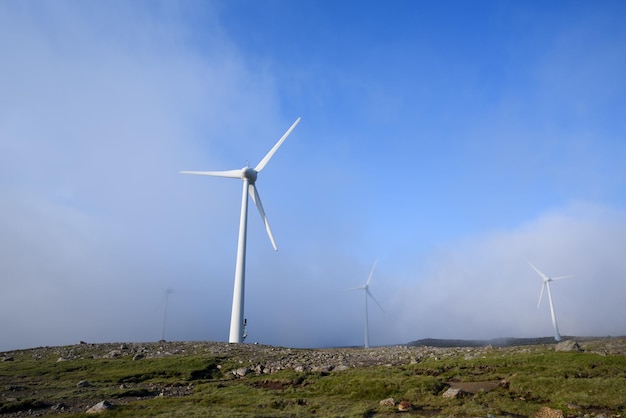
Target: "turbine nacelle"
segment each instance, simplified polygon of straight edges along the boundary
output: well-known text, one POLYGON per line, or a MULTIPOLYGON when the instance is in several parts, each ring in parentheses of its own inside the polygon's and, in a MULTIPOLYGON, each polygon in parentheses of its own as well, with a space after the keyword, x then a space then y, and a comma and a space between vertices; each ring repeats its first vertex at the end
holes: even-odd
POLYGON ((248 180, 249 185, 254 185, 256 181, 258 173, 256 170, 250 167, 244 167, 241 171, 241 175, 242 181, 244 178, 248 180))

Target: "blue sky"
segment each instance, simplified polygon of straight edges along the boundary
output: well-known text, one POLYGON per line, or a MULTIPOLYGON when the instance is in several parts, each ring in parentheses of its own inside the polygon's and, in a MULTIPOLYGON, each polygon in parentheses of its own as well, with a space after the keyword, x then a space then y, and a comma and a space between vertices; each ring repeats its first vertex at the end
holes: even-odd
POLYGON ((165 291, 169 289, 166 339, 227 341, 230 314, 241 188, 237 180, 179 175, 179 170, 227 170, 257 163, 298 116, 303 119, 258 178, 257 185, 280 251, 274 253, 256 212, 249 213, 246 299, 249 341, 299 347, 363 344, 363 296, 343 290, 364 284, 375 259, 379 260, 370 289, 386 312, 370 304, 370 344, 396 344, 427 337, 474 338, 545 336, 553 334, 546 303, 536 308, 541 282, 525 260, 554 276, 574 274, 577 278, 555 283, 553 291, 562 335, 625 335, 626 243, 626 80, 626 6, 621 2, 396 1, 392 2, 269 1, 157 2, 8 1, 0 3, 0 180, 0 350, 86 341, 149 341, 161 338, 165 291))

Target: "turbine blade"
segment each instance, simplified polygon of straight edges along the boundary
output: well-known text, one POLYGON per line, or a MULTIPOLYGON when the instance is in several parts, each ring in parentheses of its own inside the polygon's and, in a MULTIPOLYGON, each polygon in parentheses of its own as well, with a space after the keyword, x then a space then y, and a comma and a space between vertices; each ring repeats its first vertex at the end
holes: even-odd
POLYGON ((561 276, 552 278, 552 280, 558 280, 563 279, 576 277, 573 275, 569 275, 567 276, 561 276))
POLYGON ((377 260, 375 260, 374 264, 371 271, 365 286, 369 286, 370 283, 373 275, 373 273, 375 269, 377 264, 377 260))
POLYGON ((365 289, 364 285, 359 287, 347 289, 344 291, 350 291, 361 290, 365 289))
POLYGON ((384 314, 385 313, 384 309, 382 307, 369 290, 368 288, 366 291, 369 296, 371 297, 381 310, 384 314))
POLYGON ((541 300, 542 300, 542 296, 543 296, 544 289, 546 286, 546 282, 543 282, 541 289, 540 295, 538 303, 537 308, 539 308, 541 300))
POLYGON ((272 157, 277 150, 282 144, 299 122, 301 118, 299 116, 296 121, 292 125, 284 134, 274 146, 267 154, 258 164, 255 168, 255 171, 260 172, 266 165, 272 157))
POLYGON ((255 203, 257 207, 265 226, 272 245, 275 251, 277 251, 277 247, 266 216, 259 196, 257 189, 254 185, 249 185, 248 190, 250 195, 252 199, 255 203))
POLYGON ((528 262, 528 263, 539 275, 545 281, 549 280, 550 278, 547 276, 532 264, 533 263, 528 262))
POLYGON ((242 178, 242 169, 237 170, 215 171, 181 171, 180 174, 190 174, 197 175, 214 176, 218 177, 237 178, 242 178))

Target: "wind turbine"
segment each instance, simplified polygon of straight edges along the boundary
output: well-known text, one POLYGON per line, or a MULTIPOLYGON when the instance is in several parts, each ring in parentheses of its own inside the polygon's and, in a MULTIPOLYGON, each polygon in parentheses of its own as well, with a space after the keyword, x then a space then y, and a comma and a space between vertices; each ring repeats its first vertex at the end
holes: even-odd
POLYGON ((369 276, 366 283, 360 287, 348 289, 348 291, 360 290, 364 290, 365 304, 365 318, 364 341, 364 347, 369 349, 369 336, 368 313, 368 296, 371 297, 381 310, 381 311, 385 312, 382 307, 374 297, 369 290, 369 286, 377 263, 377 259, 373 266, 369 276))
POLYGON ((169 295, 173 293, 173 290, 169 288, 168 287, 165 291, 164 300, 165 300, 165 304, 163 318, 161 334, 161 340, 165 341, 165 331, 167 318, 169 295))
POLYGON ((538 274, 541 277, 543 281, 537 308, 539 308, 543 295, 544 289, 547 289, 548 298, 553 326, 555 335, 555 340, 560 342, 561 338, 559 333, 555 311, 551 294, 550 286, 550 282, 561 279, 573 277, 574 276, 564 276, 556 277, 552 278, 546 275, 531 263, 529 261, 528 263, 538 274))
POLYGON ((190 174, 234 178, 240 178, 243 182, 243 188, 240 218, 239 234, 232 307, 229 339, 229 343, 241 343, 245 338, 244 302, 245 274, 246 241, 247 227, 248 193, 255 203, 263 221, 273 248, 278 251, 256 187, 257 174, 262 170, 285 140, 300 121, 300 116, 297 119, 259 163, 254 169, 247 165, 240 169, 224 171, 181 171, 182 174, 190 174))

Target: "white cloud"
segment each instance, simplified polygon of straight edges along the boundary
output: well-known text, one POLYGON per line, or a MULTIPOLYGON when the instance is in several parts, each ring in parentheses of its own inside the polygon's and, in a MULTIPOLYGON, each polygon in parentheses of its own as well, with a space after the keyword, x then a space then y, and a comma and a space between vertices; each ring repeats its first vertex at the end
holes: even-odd
POLYGON ((230 281, 216 280, 209 290, 210 277, 230 273, 230 267, 214 262, 231 254, 219 240, 207 240, 207 235, 220 236, 231 226, 228 222, 210 226, 198 222, 231 209, 215 202, 221 191, 232 190, 238 196, 238 185, 217 183, 211 186, 214 194, 205 193, 207 184, 178 174, 178 170, 203 168, 207 163, 218 164, 229 151, 216 149, 210 139, 229 133, 243 142, 253 129, 263 132, 278 125, 272 81, 253 74, 238 56, 237 50, 219 34, 219 21, 206 21, 217 29, 202 33, 205 49, 186 47, 192 36, 181 27, 182 16, 175 10, 137 10, 131 4, 117 3, 112 7, 62 2, 40 4, 4 3, 0 6, 0 55, 4 63, 0 86, 0 247, 3 251, 0 326, 3 332, 0 348, 74 342, 78 340, 145 339, 159 336, 160 322, 153 309, 166 287, 185 288, 209 296, 201 301, 188 297, 190 309, 178 335, 182 337, 218 339, 226 332, 206 324, 206 319, 229 309, 211 294, 230 292, 230 281), (247 128, 232 129, 245 117, 247 128))
POLYGON ((572 279, 555 282, 552 286, 561 335, 617 335, 626 332, 624 323, 619 320, 626 312, 621 297, 626 289, 626 264, 620 252, 626 243, 626 214, 594 205, 577 203, 545 214, 535 220, 512 230, 495 232, 483 236, 471 237, 436 254, 431 268, 406 295, 395 309, 401 319, 402 335, 410 339, 430 337, 461 338, 483 338, 551 335, 552 331, 546 299, 538 311, 536 307, 542 280, 526 263, 527 259, 549 276, 576 275, 572 279))
MULTIPOLYGON (((159 303, 166 288, 173 288, 168 313, 167 339, 227 339, 241 188, 239 182, 178 175, 179 170, 235 168, 259 160, 299 114, 282 114, 279 88, 269 65, 261 65, 229 40, 209 5, 164 3, 1 2, 0 7, 0 57, 4 65, 0 82, 0 330, 0 348, 73 343, 77 341, 147 340, 160 338, 163 308, 159 303), (202 31, 189 22, 202 13, 202 31)), ((423 337, 470 338, 551 334, 548 309, 535 310, 541 282, 523 260, 530 259, 549 275, 576 274, 577 278, 554 284, 554 293, 562 334, 622 334, 624 266, 619 249, 624 248, 625 214, 604 207, 580 204, 554 210, 513 229, 476 234, 456 243, 453 237, 498 225, 513 225, 541 211, 545 201, 529 197, 540 187, 556 204, 587 179, 580 195, 590 201, 608 196, 621 184, 614 143, 590 155, 588 144, 572 151, 581 171, 571 178, 569 160, 549 165, 560 146, 544 146, 541 158, 528 160, 551 133, 537 126, 521 129, 528 122, 517 114, 476 117, 477 128, 465 123, 450 128, 450 138, 420 127, 413 118, 399 118, 398 139, 382 137, 379 124, 347 118, 339 108, 362 104, 325 95, 327 108, 306 116, 263 174, 259 189, 280 250, 274 254, 253 206, 250 213, 246 313, 251 341, 297 346, 362 344, 363 336, 363 297, 342 290, 364 283, 375 257, 381 257, 370 288, 387 313, 371 308, 371 344, 400 343, 423 337), (605 181, 598 194, 595 172, 597 167, 609 167, 596 179, 605 181), (567 190, 557 196, 552 192, 565 184, 567 190), (434 241, 442 247, 429 252, 434 241), (416 187, 408 192, 407 179, 416 187)), ((299 91, 304 108, 328 77, 324 73, 299 91)))

